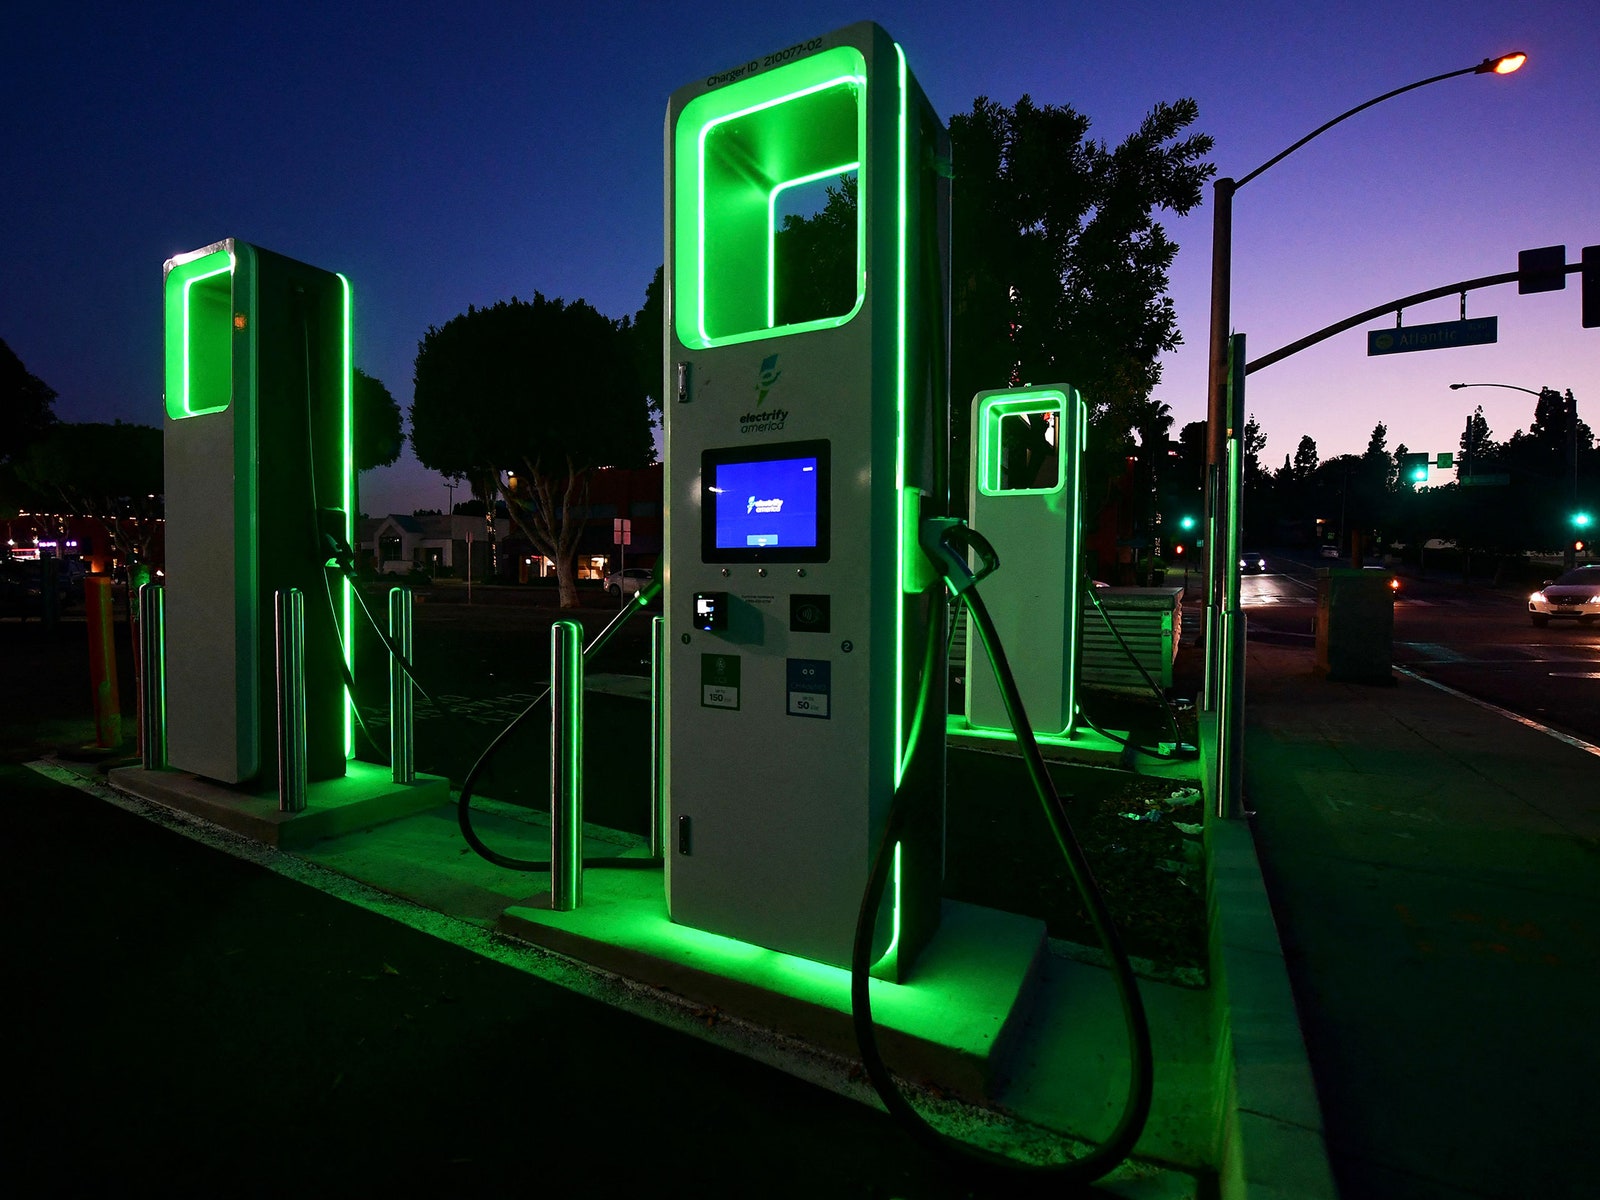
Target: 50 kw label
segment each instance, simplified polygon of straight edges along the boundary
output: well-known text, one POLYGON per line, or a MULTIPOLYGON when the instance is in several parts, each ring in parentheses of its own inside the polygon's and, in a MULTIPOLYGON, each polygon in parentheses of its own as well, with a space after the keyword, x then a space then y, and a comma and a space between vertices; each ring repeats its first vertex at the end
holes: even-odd
POLYGON ((826 719, 830 719, 831 679, 831 662, 823 660, 787 659, 787 715, 826 719))

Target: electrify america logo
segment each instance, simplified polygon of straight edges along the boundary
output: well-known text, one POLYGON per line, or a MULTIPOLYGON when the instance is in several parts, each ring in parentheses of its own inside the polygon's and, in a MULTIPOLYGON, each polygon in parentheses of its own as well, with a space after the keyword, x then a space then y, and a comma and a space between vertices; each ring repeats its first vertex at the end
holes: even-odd
POLYGON ((789 413, 784 409, 765 409, 765 402, 768 394, 783 373, 778 365, 779 354, 772 354, 763 359, 759 369, 756 383, 757 401, 756 409, 739 417, 741 434, 782 431, 789 413))

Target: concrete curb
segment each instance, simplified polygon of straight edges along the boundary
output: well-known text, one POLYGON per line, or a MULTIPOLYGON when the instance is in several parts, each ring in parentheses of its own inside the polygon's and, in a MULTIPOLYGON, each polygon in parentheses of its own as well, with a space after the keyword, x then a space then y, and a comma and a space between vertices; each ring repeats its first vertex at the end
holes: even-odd
POLYGON ((1214 1157, 1221 1200, 1264 1200, 1280 1196, 1300 1200, 1337 1200, 1338 1194, 1328 1157, 1320 1107, 1284 959, 1251 832, 1246 822, 1216 817, 1210 765, 1215 752, 1215 717, 1201 717, 1202 781, 1208 802, 1205 829, 1210 977, 1216 1045, 1213 1094, 1216 1098, 1214 1157))

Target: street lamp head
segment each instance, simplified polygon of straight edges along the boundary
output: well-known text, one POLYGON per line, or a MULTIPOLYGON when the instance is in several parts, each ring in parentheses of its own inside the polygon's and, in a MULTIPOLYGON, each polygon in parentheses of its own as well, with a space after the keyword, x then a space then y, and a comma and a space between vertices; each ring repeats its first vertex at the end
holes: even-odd
POLYGON ((1469 385, 1462 383, 1453 383, 1448 386, 1452 390, 1459 390, 1469 385))
POLYGON ((1474 74, 1493 73, 1500 75, 1506 75, 1514 72, 1524 65, 1527 59, 1527 54, 1518 50, 1495 58, 1487 58, 1474 69, 1474 74))

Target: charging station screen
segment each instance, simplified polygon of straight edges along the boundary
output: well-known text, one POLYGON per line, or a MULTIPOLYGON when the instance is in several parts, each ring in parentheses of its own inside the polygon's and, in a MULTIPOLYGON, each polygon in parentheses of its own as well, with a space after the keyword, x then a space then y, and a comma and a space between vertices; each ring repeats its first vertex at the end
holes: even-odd
POLYGON ((825 561, 828 554, 827 442, 815 442, 748 450, 706 451, 703 458, 704 516, 702 547, 706 561, 825 561))

